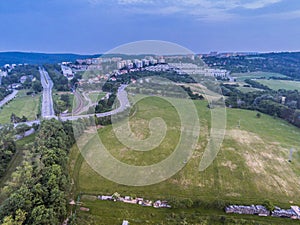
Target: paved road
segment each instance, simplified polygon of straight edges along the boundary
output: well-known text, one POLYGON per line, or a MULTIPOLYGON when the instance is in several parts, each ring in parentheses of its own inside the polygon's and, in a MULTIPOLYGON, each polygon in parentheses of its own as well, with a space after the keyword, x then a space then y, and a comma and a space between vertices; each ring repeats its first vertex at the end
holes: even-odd
POLYGON ((16 123, 14 123, 14 127, 17 127, 18 125, 25 124, 29 126, 33 126, 35 124, 40 124, 40 120, 33 120, 35 121, 31 121, 16 123))
POLYGON ((17 95, 18 91, 19 90, 13 90, 13 92, 9 95, 5 97, 1 102, 0 100, 0 107, 1 107, 6 104, 6 103, 10 101, 17 95))
POLYGON ((25 137, 29 136, 34 133, 35 133, 35 132, 34 128, 31 128, 31 129, 27 131, 22 135, 17 135, 15 136, 17 140, 20 140, 24 138, 25 137))
MULTIPOLYGON (((96 114, 97 117, 103 117, 113 115, 123 111, 130 106, 127 93, 125 89, 127 85, 121 85, 118 90, 117 95, 117 97, 120 103, 120 105, 118 108, 108 112, 96 114)), ((61 116, 60 120, 65 121, 71 120, 70 121, 76 120, 80 118, 88 118, 95 115, 95 114, 87 114, 85 115, 70 116, 62 117, 61 116)), ((50 101, 49 102, 49 98, 44 101, 44 97, 44 93, 43 93, 42 110, 45 109, 45 113, 46 112, 50 110, 45 108, 49 107, 49 105, 43 105, 50 103, 50 108, 52 107, 53 110, 53 104, 52 97, 50 101)), ((25 124, 29 126, 31 126, 34 124, 40 124, 40 120, 33 120, 35 121, 30 121, 19 123, 14 124, 14 128, 15 127, 21 124, 25 124)), ((44 119, 48 119, 52 118, 59 119, 54 115, 54 111, 51 116, 43 116, 44 119)), ((50 94, 48 89, 49 87, 46 82, 45 88, 49 92, 45 94, 50 94)), ((45 72, 42 70, 40 70, 41 75, 43 74, 44 76, 45 72)), ((50 78, 47 80, 52 82, 50 78)), ((46 99, 48 97, 50 97, 46 95, 46 99)), ((42 81, 45 82, 47 81, 42 81)))
MULTIPOLYGON (((96 114, 96 115, 98 118, 112 115, 119 113, 123 111, 130 106, 127 93, 125 90, 125 89, 127 85, 121 85, 118 90, 117 95, 117 97, 120 103, 120 105, 118 108, 108 112, 96 114)), ((95 115, 95 114, 87 114, 85 115, 76 115, 63 117, 59 118, 63 121, 72 120, 76 120, 80 118, 87 118, 95 115)))
POLYGON ((45 119, 56 118, 54 111, 53 104, 52 93, 53 83, 48 73, 44 68, 40 67, 39 70, 41 79, 41 83, 43 87, 43 95, 42 102, 41 117, 45 119))

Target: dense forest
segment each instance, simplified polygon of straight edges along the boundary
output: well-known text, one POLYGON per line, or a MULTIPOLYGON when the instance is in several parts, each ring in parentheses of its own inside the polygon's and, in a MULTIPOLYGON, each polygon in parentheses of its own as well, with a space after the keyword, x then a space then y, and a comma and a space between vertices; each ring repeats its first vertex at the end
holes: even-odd
POLYGON ((37 53, 15 52, 1 52, 0 55, 0 66, 2 66, 6 64, 14 64, 12 63, 19 64, 23 64, 25 63, 37 65, 36 64, 42 65, 40 64, 52 64, 59 63, 63 61, 67 61, 76 62, 74 61, 78 59, 95 58, 100 57, 100 55, 88 55, 66 54, 55 54, 37 53))
MULTIPOLYGON (((11 179, 1 191, 0 195, 0 199, 5 199, 0 206, 0 224, 7 225, 21 224, 36 225, 62 224, 65 219, 69 217, 70 219, 68 224, 74 224, 71 219, 75 219, 67 212, 68 195, 71 187, 67 166, 69 150, 75 142, 76 138, 80 136, 88 126, 96 124, 102 125, 106 125, 111 123, 110 117, 96 118, 91 117, 71 122, 61 122, 54 119, 50 120, 44 120, 39 127, 37 135, 33 143, 32 142, 23 147, 26 149, 23 161, 13 174, 11 179)), ((2 164, 3 168, 2 171, 5 172, 5 166, 10 159, 15 149, 14 141, 11 137, 4 134, 14 134, 10 132, 6 132, 9 128, 0 130, 3 134, 1 136, 0 151, 2 155, 6 155, 7 160, 2 164)))
POLYGON ((13 156, 16 151, 15 139, 14 134, 15 136, 15 131, 12 125, 5 125, 7 126, 3 126, 0 130, 0 178, 3 176, 6 170, 9 163, 13 156))
POLYGON ((59 224, 67 217, 66 200, 66 195, 69 188, 69 177, 67 171, 67 157, 69 149, 74 142, 74 137, 71 123, 62 123, 55 120, 43 121, 40 127, 39 132, 34 142, 27 147, 27 151, 23 162, 14 173, 11 180, 1 192, 1 197, 7 198, 0 207, 0 218, 1 224, 29 224, 33 225, 52 224, 59 224))

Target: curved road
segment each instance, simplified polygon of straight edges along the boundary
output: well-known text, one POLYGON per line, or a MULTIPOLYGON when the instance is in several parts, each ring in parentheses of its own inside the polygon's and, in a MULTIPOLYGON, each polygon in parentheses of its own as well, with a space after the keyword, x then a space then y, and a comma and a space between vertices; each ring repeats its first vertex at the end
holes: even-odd
POLYGON ((80 118, 88 118, 95 115, 99 118, 99 117, 103 117, 113 115, 119 113, 123 111, 130 106, 127 93, 124 89, 128 86, 126 85, 121 85, 118 90, 117 95, 117 97, 120 103, 120 105, 118 108, 108 112, 95 114, 77 115, 63 117, 59 118, 63 121, 72 120, 76 120, 80 118))

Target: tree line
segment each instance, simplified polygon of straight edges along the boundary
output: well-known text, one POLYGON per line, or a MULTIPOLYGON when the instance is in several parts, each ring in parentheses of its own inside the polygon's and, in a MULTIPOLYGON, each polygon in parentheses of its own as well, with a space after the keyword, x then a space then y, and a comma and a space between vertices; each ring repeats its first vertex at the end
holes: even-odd
POLYGON ((60 65, 56 64, 45 64, 44 66, 53 82, 54 86, 54 88, 58 91, 69 91, 71 87, 70 86, 68 80, 65 76, 63 76, 60 65))
POLYGON ((12 158, 16 151, 16 147, 14 135, 15 135, 15 131, 12 125, 4 125, 0 130, 0 179, 5 174, 7 167, 12 158))
POLYGON ((226 106, 233 108, 240 108, 244 109, 255 110, 272 116, 281 118, 298 127, 300 127, 300 93, 296 90, 287 90, 281 89, 277 91, 271 90, 257 91, 246 93, 244 93, 237 89, 235 85, 223 84, 222 89, 224 95, 227 96, 226 101, 226 106))

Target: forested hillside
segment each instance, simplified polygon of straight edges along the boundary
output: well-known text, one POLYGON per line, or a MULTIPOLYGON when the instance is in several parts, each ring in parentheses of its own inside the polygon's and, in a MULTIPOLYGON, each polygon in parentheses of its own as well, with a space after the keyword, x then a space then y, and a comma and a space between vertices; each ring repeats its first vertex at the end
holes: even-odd
POLYGON ((226 69, 234 73, 256 72, 257 71, 270 72, 283 74, 290 77, 294 79, 300 79, 300 52, 287 52, 285 53, 271 53, 254 55, 244 56, 239 56, 223 57, 215 56, 203 57, 204 62, 211 67, 221 68, 226 69))
POLYGON ((22 64, 26 63, 31 64, 39 64, 39 65, 48 63, 50 64, 55 63, 59 63, 63 61, 69 61, 73 62, 77 59, 81 59, 98 57, 101 55, 87 55, 67 54, 56 54, 36 53, 16 52, 0 52, 0 66, 2 66, 6 64, 22 64))

